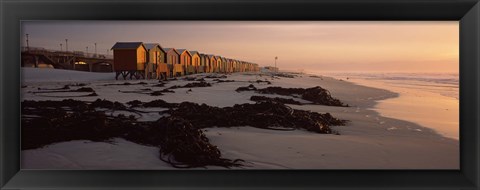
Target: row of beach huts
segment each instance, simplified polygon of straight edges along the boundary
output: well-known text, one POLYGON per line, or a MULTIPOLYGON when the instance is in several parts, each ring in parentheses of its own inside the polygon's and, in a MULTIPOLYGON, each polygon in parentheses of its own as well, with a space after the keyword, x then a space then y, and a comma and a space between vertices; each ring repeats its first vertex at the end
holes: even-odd
POLYGON ((252 63, 211 54, 201 53, 197 51, 190 51, 186 49, 164 48, 157 43, 129 42, 118 42, 111 48, 113 51, 113 69, 116 73, 116 80, 120 75, 125 79, 134 77, 137 79, 141 78, 148 79, 162 79, 199 73, 224 73, 224 74, 236 72, 259 72, 258 64, 252 63))

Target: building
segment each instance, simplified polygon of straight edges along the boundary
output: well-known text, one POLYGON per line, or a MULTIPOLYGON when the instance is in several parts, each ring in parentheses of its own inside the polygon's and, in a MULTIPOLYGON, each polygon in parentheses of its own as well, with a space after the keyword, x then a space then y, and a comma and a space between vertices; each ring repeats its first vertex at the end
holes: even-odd
POLYGON ((217 65, 216 66, 216 71, 217 73, 221 73, 223 71, 222 67, 223 65, 223 61, 222 57, 218 56, 216 56, 217 65))
POLYGON ((145 68, 145 75, 147 79, 154 78, 159 78, 158 75, 161 74, 166 78, 166 76, 168 72, 167 66, 165 61, 165 57, 166 53, 161 47, 158 43, 145 43, 144 45, 148 52, 147 55, 147 64, 145 68), (159 70, 158 72, 156 71, 159 70))
POLYGON ((114 70, 116 73, 116 78, 117 80, 120 74, 125 80, 127 76, 138 78, 145 78, 144 74, 145 66, 147 62, 147 50, 142 42, 118 42, 110 49, 113 50, 113 57, 114 58, 113 65, 114 70))
POLYGON ((191 67, 193 68, 191 68, 187 66, 187 71, 189 74, 198 73, 199 67, 201 63, 201 59, 200 54, 196 51, 190 51, 190 52, 192 56, 191 67))
POLYGON ((209 69, 209 73, 212 73, 217 72, 217 56, 213 55, 209 55, 210 61, 209 69))
POLYGON ((166 53, 166 60, 168 68, 169 73, 171 73, 168 75, 174 77, 172 76, 182 75, 184 72, 182 65, 180 63, 180 53, 174 48, 164 48, 164 49, 166 53))
POLYGON ((182 75, 188 74, 186 70, 188 65, 191 65, 191 60, 192 56, 188 50, 184 49, 177 49, 177 50, 180 55, 180 64, 181 64, 183 68, 183 72, 182 75))
POLYGON ((201 60, 199 69, 199 73, 203 73, 208 71, 208 65, 210 65, 210 59, 208 55, 200 53, 202 54, 200 54, 201 60))

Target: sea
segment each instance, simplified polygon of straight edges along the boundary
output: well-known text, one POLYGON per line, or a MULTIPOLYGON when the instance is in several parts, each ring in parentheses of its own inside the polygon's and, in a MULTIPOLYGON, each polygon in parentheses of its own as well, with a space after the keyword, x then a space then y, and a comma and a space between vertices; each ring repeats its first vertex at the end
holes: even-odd
POLYGON ((422 90, 431 92, 439 94, 445 96, 454 98, 458 100, 459 98, 459 73, 357 73, 337 73, 311 73, 314 74, 319 74, 332 77, 343 80, 358 79, 370 80, 382 82, 392 86, 405 88, 422 90))

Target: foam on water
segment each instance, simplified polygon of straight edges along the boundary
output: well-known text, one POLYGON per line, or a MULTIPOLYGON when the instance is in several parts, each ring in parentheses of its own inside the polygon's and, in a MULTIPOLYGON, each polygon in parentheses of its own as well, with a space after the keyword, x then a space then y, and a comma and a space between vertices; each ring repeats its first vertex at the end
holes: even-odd
POLYGON ((394 86, 427 91, 458 99, 459 97, 459 73, 322 73, 325 75, 330 76, 341 79, 347 79, 345 78, 356 79, 360 79, 381 81, 394 86))

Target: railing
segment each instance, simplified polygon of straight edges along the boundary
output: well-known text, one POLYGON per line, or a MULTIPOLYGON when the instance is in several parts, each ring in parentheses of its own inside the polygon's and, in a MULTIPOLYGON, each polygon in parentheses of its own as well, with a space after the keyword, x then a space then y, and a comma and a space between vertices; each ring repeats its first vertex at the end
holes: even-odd
POLYGON ((97 54, 93 53, 89 53, 81 51, 64 51, 54 50, 37 47, 21 47, 21 51, 24 52, 40 54, 53 54, 65 56, 78 56, 88 58, 110 59, 113 59, 113 55, 97 54))

